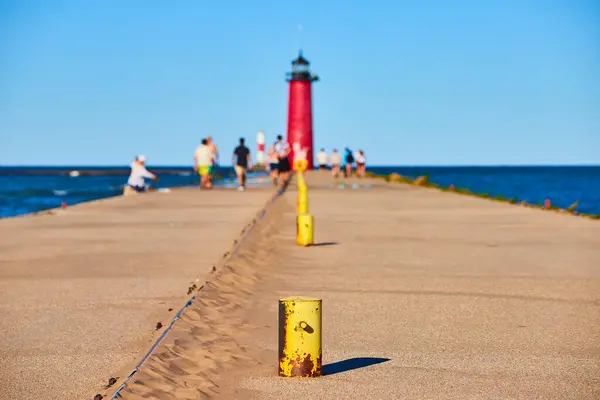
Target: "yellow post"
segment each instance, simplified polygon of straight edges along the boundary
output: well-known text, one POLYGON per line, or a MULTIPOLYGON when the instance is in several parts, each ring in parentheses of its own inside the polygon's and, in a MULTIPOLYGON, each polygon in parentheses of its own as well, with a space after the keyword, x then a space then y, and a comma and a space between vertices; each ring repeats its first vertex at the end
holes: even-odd
POLYGON ((302 186, 299 185, 298 188, 298 194, 300 195, 307 196, 308 194, 308 187, 306 185, 302 186))
POLYGON ((302 172, 298 172, 297 175, 297 183, 298 187, 305 186, 306 186, 306 183, 302 172))
POLYGON ((297 173, 301 173, 305 171, 307 169, 308 165, 308 164, 307 160, 303 159, 298 159, 294 161, 294 169, 297 173))
POLYGON ((300 192, 298 193, 297 204, 297 214, 307 214, 308 212, 308 196, 306 192, 300 192))
POLYGON ((297 215, 297 236, 296 241, 297 245, 302 246, 310 246, 314 244, 314 219, 312 215, 306 213, 297 215))
POLYGON ((279 299, 279 375, 285 377, 317 377, 321 375, 322 363, 322 345, 321 341, 322 333, 321 329, 322 321, 321 312, 322 300, 308 297, 292 297, 279 299))
POLYGON ((308 188, 306 184, 302 184, 298 183, 298 192, 301 193, 307 193, 307 190, 308 188))
POLYGON ((303 173, 307 168, 308 164, 306 160, 302 159, 299 159, 294 161, 294 170, 296 171, 298 188, 300 189, 302 187, 306 188, 306 184, 303 173))

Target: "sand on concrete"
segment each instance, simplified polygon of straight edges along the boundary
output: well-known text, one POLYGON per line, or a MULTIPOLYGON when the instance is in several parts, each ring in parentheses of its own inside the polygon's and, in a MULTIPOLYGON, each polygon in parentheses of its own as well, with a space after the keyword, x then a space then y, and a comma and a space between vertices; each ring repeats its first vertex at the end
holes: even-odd
POLYGON ((91 398, 102 389, 110 377, 124 377, 163 330, 156 330, 157 321, 166 326, 188 298, 189 286, 202 284, 226 251, 230 250, 246 224, 250 222, 273 194, 273 189, 251 188, 243 193, 225 189, 201 192, 192 188, 163 193, 157 192, 141 196, 113 198, 79 205, 63 210, 0 221, 0 307, 2 318, 0 329, 0 398, 21 399, 55 398, 68 399, 91 398))
MULTIPOLYGON (((600 222, 427 189, 365 179, 356 190, 351 186, 341 189, 325 175, 309 175, 309 208, 315 219, 315 239, 318 246, 303 248, 294 247, 294 212, 286 214, 281 235, 286 258, 274 279, 284 283, 272 290, 260 293, 267 305, 259 312, 270 325, 253 331, 249 352, 262 361, 259 367, 238 372, 221 385, 244 390, 244 399, 320 398, 335 399, 600 399, 600 222), (277 298, 292 295, 316 296, 323 299, 323 355, 325 376, 315 379, 289 379, 277 377, 277 298)), ((294 204, 296 194, 290 190, 283 200, 294 204)))
POLYGON ((270 303, 271 295, 282 284, 272 279, 280 261, 285 258, 280 249, 286 248, 279 235, 285 210, 292 207, 280 201, 267 208, 266 212, 232 254, 219 263, 215 272, 204 285, 165 338, 141 367, 118 391, 121 398, 130 400, 145 399, 165 399, 247 398, 249 394, 242 388, 223 383, 225 377, 236 376, 236 371, 242 373, 259 368, 269 368, 273 361, 261 354, 253 339, 258 331, 273 328, 273 321, 265 320, 269 313, 264 312, 270 303))

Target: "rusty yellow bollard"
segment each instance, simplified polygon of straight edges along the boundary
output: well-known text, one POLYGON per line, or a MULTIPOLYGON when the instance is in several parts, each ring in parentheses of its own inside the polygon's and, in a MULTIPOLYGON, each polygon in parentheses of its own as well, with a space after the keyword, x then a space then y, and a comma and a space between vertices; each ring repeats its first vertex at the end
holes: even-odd
POLYGON ((322 322, 321 299, 306 297, 290 297, 279 300, 279 375, 285 377, 317 377, 321 375, 322 363, 322 345, 321 341, 322 333, 321 328, 322 322))
POLYGON ((314 219, 312 215, 308 214, 298 214, 297 217, 297 231, 296 244, 300 246, 310 246, 314 244, 314 219))

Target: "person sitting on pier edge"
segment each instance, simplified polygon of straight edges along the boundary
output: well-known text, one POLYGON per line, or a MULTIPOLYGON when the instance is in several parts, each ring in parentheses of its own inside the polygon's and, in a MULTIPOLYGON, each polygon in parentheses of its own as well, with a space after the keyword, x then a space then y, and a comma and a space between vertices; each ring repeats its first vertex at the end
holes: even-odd
POLYGON ((288 180, 290 175, 291 167, 289 159, 290 150, 290 146, 288 142, 283 140, 282 136, 278 134, 277 141, 274 145, 274 150, 277 155, 279 161, 278 164, 278 169, 280 181, 280 184, 284 185, 288 180))
POLYGON ((324 148, 321 148, 320 152, 317 155, 317 163, 318 165, 319 171, 323 171, 327 170, 328 165, 328 158, 327 153, 326 153, 324 148))
POLYGON ((151 179, 154 181, 158 181, 158 177, 154 174, 148 171, 145 166, 146 158, 144 155, 138 155, 135 160, 131 165, 131 171, 128 179, 127 184, 124 189, 124 195, 126 196, 138 193, 146 192, 145 179, 151 179))

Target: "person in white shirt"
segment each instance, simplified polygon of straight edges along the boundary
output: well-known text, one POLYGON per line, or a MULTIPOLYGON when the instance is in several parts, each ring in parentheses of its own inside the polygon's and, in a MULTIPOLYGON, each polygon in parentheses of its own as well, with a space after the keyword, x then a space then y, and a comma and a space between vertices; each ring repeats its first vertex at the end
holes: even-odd
POLYGON ((356 167, 356 171, 357 177, 364 177, 366 174, 366 158, 363 151, 359 150, 355 157, 356 167))
POLYGON ((146 191, 145 183, 145 179, 151 179, 157 182, 158 178, 155 174, 148 171, 145 166, 146 158, 144 155, 140 155, 136 157, 136 159, 131 165, 131 171, 124 192, 125 195, 144 192, 146 191))
POLYGON ((212 170, 213 164, 214 154, 212 150, 208 145, 207 139, 203 139, 200 146, 196 149, 194 159, 194 166, 195 170, 199 173, 201 179, 200 186, 201 188, 210 189, 212 186, 210 178, 211 168, 212 170))
POLYGON ((291 171, 291 165, 289 159, 289 155, 292 149, 286 139, 284 142, 282 135, 278 135, 277 140, 274 144, 274 151, 277 155, 278 159, 278 175, 281 185, 286 185, 290 177, 291 171))
POLYGON ((341 156, 337 149, 333 149, 330 159, 332 170, 332 174, 334 178, 336 178, 340 175, 341 156))
POLYGON ((327 170, 328 158, 327 154, 323 148, 322 147, 320 151, 317 155, 317 161, 319 171, 323 171, 327 170))

